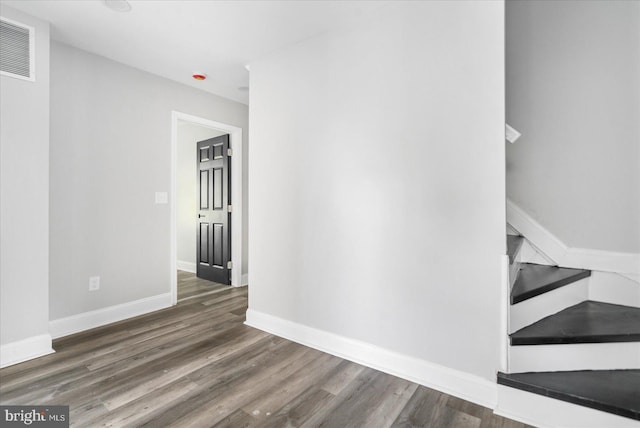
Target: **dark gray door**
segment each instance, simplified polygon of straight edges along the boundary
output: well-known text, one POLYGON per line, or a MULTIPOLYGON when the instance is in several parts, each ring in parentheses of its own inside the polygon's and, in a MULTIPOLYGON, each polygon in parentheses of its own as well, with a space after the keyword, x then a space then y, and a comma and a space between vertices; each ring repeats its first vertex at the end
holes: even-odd
POLYGON ((198 169, 199 205, 197 235, 197 276, 201 278, 224 284, 230 284, 230 271, 229 267, 230 255, 230 229, 231 225, 230 210, 230 168, 228 152, 229 146, 229 134, 202 141, 197 143, 197 161, 198 169))

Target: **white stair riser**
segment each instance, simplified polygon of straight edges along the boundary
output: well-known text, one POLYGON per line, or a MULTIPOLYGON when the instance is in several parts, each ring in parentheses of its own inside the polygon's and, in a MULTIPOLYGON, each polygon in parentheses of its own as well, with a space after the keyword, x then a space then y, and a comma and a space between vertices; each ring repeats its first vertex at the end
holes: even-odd
POLYGON ((509 369, 511 373, 546 371, 600 370, 627 369, 640 369, 640 342, 625 342, 621 343, 568 344, 546 345, 533 345, 511 346, 509 350, 510 356, 510 362, 509 369))
POLYGON ((596 301, 629 306, 640 307, 640 283, 618 274, 606 272, 594 271, 589 279, 589 299, 596 301))
POLYGON ((588 299, 588 284, 589 278, 583 279, 516 304, 510 306, 510 320, 509 333, 512 333, 541 319, 584 301, 588 299))

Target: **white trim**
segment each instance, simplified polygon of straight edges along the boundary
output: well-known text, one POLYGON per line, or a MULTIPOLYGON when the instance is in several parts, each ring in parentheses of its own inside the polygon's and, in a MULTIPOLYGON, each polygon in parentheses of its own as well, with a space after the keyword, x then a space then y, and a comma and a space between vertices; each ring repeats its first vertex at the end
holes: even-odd
POLYGON ((170 247, 169 251, 170 261, 170 283, 171 305, 177 304, 178 297, 177 296, 177 205, 176 201, 177 187, 177 157, 178 125, 178 113, 172 110, 171 121, 170 176, 170 222, 170 247))
POLYGON ((56 352, 52 348, 52 337, 48 334, 44 334, 5 344, 0 347, 0 368, 16 364, 46 355, 56 352))
POLYGON ((638 428, 638 421, 578 405, 498 384, 498 405, 493 413, 532 426, 543 428, 561 427, 568 428, 638 428))
POLYGON ((523 210, 510 200, 507 200, 507 222, 522 234, 529 241, 557 264, 563 267, 577 268, 634 275, 640 274, 640 254, 634 253, 627 253, 578 248, 570 248, 554 235, 535 220, 523 210))
POLYGON ((184 261, 177 260, 176 265, 177 270, 180 270, 196 274, 196 263, 195 263, 184 261))
POLYGON ((171 297, 170 292, 158 295, 149 297, 104 308, 50 321, 49 328, 52 337, 56 338, 98 327, 115 322, 152 312, 172 306, 171 297))
POLYGON ((640 273, 640 254, 606 251, 590 249, 576 248, 569 248, 562 262, 564 266, 608 272, 628 274, 636 274, 640 273))
POLYGON ((507 221, 510 225, 521 233, 528 240, 534 245, 539 248, 556 263, 563 257, 567 250, 567 246, 510 200, 507 198, 507 221))
POLYGON ((508 255, 502 255, 502 262, 501 294, 500 299, 501 304, 499 333, 500 341, 500 370, 505 373, 509 373, 509 336, 510 314, 510 291, 511 287, 510 276, 510 261, 508 255))
POLYGON ((249 282, 248 275, 248 273, 244 274, 242 274, 242 278, 241 285, 243 286, 247 286, 249 282))
POLYGON ((171 298, 174 305, 177 301, 177 280, 176 276, 177 264, 177 228, 176 223, 177 215, 176 192, 177 160, 178 128, 178 121, 180 120, 213 129, 230 133, 230 147, 234 150, 231 159, 231 197, 233 208, 231 215, 232 226, 231 237, 231 258, 235 267, 231 270, 231 286, 242 286, 242 239, 243 235, 242 224, 242 214, 243 210, 242 201, 242 160, 243 156, 242 147, 242 138, 243 132, 242 128, 175 111, 171 112, 171 170, 170 227, 170 270, 171 298))
POLYGON ((461 398, 491 408, 495 408, 497 397, 496 383, 474 375, 453 369, 356 340, 296 323, 250 309, 246 313, 246 324, 250 326, 363 365, 461 398))
POLYGON ((0 16, 0 20, 4 21, 11 24, 27 29, 29 32, 29 39, 30 59, 29 57, 30 65, 30 73, 29 77, 27 77, 3 71, 0 71, 0 75, 13 78, 34 82, 36 81, 36 57, 35 52, 36 48, 35 41, 36 35, 36 31, 34 27, 12 19, 0 16))

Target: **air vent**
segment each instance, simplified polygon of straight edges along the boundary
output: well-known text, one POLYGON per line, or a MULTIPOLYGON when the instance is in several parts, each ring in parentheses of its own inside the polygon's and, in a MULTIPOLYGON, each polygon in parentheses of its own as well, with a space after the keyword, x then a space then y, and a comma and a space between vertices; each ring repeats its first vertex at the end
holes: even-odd
POLYGON ((21 79, 31 80, 35 80, 34 66, 34 42, 33 40, 34 32, 33 28, 11 20, 2 17, 0 20, 0 74, 21 79))

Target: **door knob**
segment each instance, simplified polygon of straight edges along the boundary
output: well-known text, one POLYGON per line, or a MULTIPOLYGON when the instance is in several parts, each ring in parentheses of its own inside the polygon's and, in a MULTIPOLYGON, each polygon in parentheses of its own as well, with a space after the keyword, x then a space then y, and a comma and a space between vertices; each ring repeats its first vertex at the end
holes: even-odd
POLYGON ((206 215, 200 214, 199 213, 198 218, 202 218, 207 216, 206 215))

